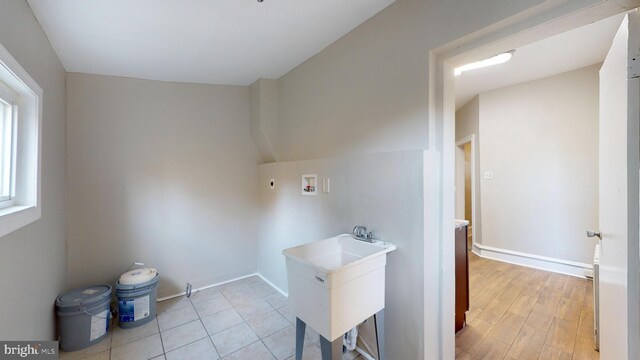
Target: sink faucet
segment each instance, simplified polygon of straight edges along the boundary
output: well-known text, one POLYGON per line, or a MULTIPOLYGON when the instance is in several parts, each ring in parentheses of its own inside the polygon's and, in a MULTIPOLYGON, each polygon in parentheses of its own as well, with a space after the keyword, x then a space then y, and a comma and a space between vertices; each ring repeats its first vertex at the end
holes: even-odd
POLYGON ((352 235, 353 237, 358 240, 369 242, 373 242, 374 238, 374 236, 372 232, 367 232, 367 230, 366 226, 361 225, 357 225, 353 228, 352 235))

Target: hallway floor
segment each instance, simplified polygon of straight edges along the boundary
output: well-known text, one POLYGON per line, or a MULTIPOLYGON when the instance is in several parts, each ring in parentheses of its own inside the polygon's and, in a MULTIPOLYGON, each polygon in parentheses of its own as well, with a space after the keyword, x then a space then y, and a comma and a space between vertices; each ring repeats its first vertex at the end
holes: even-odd
POLYGON ((467 326, 456 335, 456 359, 461 360, 475 359, 507 360, 548 359, 568 360, 573 359, 599 359, 599 353, 594 350, 593 327, 593 310, 592 281, 588 280, 481 258, 470 252, 469 256, 470 294, 470 309, 467 315, 467 326))
MULTIPOLYGON (((147 359, 162 360, 215 360, 221 358, 225 360, 285 360, 294 359, 295 345, 295 318, 289 313, 286 298, 257 276, 254 276, 195 293, 190 298, 182 297, 157 303, 157 318, 145 325, 130 330, 112 326, 112 330, 103 341, 83 350, 67 353, 61 352, 60 359, 121 360, 143 360, 147 359)), ((320 360, 319 335, 307 326, 305 345, 303 360, 320 360)), ((343 355, 344 360, 361 359, 359 353, 349 352, 343 355)))

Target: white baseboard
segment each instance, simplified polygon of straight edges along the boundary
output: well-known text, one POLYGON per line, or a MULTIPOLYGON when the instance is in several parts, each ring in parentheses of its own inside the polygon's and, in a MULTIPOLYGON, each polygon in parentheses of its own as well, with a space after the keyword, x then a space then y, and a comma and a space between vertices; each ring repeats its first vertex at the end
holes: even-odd
MULTIPOLYGON (((260 274, 254 273, 251 274, 245 275, 221 282, 204 286, 198 288, 192 289, 192 293, 196 293, 200 291, 225 284, 239 280, 241 280, 249 277, 259 275, 260 274)), ((163 301, 167 300, 186 295, 186 292, 182 292, 180 293, 160 298, 157 299, 157 301, 163 301)))
POLYGON ((283 295, 283 296, 288 297, 288 293, 286 293, 272 282, 265 277, 259 273, 256 273, 257 277, 258 276, 264 281, 279 292, 283 295))
MULTIPOLYGON (((192 289, 192 293, 196 293, 200 291, 232 282, 240 280, 254 276, 258 276, 264 281, 287 298, 288 294, 281 289, 259 273, 250 274, 217 283, 204 286, 196 289, 192 289)), ((160 298, 157 299, 158 302, 163 301, 186 295, 186 292, 182 292, 180 293, 160 298)))
POLYGON ((524 253, 482 245, 474 242, 472 251, 477 255, 481 257, 527 267, 578 277, 585 278, 586 274, 593 271, 592 264, 571 261, 548 257, 524 253))

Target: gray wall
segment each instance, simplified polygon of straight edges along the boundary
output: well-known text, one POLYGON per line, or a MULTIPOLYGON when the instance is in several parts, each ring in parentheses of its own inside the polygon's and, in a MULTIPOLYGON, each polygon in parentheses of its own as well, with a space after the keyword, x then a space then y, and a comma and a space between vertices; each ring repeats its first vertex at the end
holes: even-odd
POLYGON ((482 226, 481 201, 481 189, 482 185, 481 180, 480 136, 479 127, 479 110, 480 104, 478 95, 476 96, 456 112, 455 120, 456 122, 455 134, 456 142, 469 136, 474 135, 475 167, 475 201, 473 204, 475 208, 475 217, 472 224, 473 230, 475 230, 475 237, 473 241, 482 244, 482 226))
POLYGON ((423 255, 424 231, 423 174, 425 155, 421 150, 415 150, 312 160, 266 164, 259 166, 259 189, 262 223, 259 233, 258 271, 282 290, 287 291, 287 281, 285 260, 282 254, 283 249, 350 232, 356 224, 366 225, 381 240, 393 242, 398 250, 388 255, 386 279, 386 312, 387 356, 391 359, 422 359, 423 329, 423 255), (309 173, 317 174, 319 185, 322 178, 331 178, 331 192, 327 194, 321 192, 315 196, 301 196, 301 175, 309 173), (276 180, 276 188, 272 190, 267 184, 272 177, 276 180))
POLYGON ((69 74, 67 78, 68 201, 68 225, 69 286, 77 286, 99 282, 113 283, 133 261, 141 261, 156 267, 161 274, 160 297, 182 292, 187 281, 198 287, 256 272, 256 252, 257 166, 260 157, 250 136, 249 87, 184 84, 76 74, 69 74))
POLYGON ((482 140, 480 147, 481 171, 493 171, 494 179, 482 179, 482 225, 483 245, 525 253, 590 264, 596 241, 586 238, 584 230, 598 226, 598 72, 600 64, 546 78, 480 94, 480 133, 482 140))
POLYGON ((542 2, 542 0, 478 0, 474 1, 456 0, 396 0, 393 4, 316 55, 279 79, 278 102, 280 140, 273 146, 278 160, 299 160, 358 153, 366 153, 425 148, 432 144, 428 144, 429 88, 429 51, 440 46, 542 2))
POLYGON ((20 0, 0 1, 0 42, 43 89, 42 150, 42 218, 0 239, 0 288, 2 292, 0 303, 0 340, 42 340, 53 339, 55 334, 53 305, 56 297, 65 287, 66 254, 65 247, 65 71, 26 2, 20 0))

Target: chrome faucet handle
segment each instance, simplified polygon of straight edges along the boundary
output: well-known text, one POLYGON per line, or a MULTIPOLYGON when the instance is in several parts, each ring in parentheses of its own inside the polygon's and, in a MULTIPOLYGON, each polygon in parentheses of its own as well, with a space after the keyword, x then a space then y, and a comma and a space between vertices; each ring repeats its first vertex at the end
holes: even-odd
POLYGON ((367 230, 366 226, 360 225, 356 225, 353 230, 353 235, 360 237, 366 238, 367 234, 367 230))

